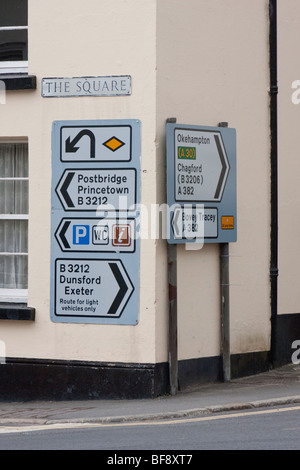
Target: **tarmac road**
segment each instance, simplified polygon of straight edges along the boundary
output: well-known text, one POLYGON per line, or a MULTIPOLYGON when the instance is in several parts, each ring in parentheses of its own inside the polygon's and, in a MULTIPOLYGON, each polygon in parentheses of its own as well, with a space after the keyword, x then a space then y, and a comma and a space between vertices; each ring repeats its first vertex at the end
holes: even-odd
POLYGON ((119 423, 64 423, 39 425, 9 426, 0 428, 0 450, 102 450, 97 463, 106 463, 117 460, 123 462, 127 455, 131 455, 130 463, 137 467, 142 463, 142 468, 147 464, 188 464, 200 458, 199 450, 299 450, 300 432, 299 420, 300 416, 300 405, 286 405, 282 406, 208 414, 191 418, 149 420, 119 423))

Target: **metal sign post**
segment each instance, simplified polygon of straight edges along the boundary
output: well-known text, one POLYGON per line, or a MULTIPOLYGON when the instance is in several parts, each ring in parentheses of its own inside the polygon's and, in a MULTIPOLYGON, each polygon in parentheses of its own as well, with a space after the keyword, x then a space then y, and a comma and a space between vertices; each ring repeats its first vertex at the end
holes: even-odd
POLYGON ((177 248, 171 249, 172 245, 185 244, 192 248, 207 243, 220 243, 221 321, 221 334, 222 338, 221 351, 223 362, 223 377, 224 381, 230 380, 230 352, 229 317, 229 243, 237 240, 236 177, 236 130, 228 127, 227 123, 220 123, 218 127, 213 127, 178 124, 175 118, 169 118, 166 125, 167 163, 167 204, 170 215, 168 241, 169 285, 169 353, 170 385, 171 393, 175 394, 178 387, 177 328, 177 248))
MULTIPOLYGON (((169 341, 168 350, 169 372, 170 391, 171 395, 176 395, 178 390, 178 341, 177 337, 178 333, 177 320, 177 244, 167 244, 168 256, 168 272, 169 294, 169 341)), ((176 118, 169 118, 166 123, 176 123, 176 118)))
MULTIPOLYGON (((229 289, 229 243, 220 243, 220 286, 221 290, 220 294, 221 298, 221 349, 222 359, 223 381, 227 382, 231 380, 231 370, 230 347, 230 312, 229 289)), ((218 124, 219 126, 224 128, 228 128, 228 123, 224 122, 218 124)))

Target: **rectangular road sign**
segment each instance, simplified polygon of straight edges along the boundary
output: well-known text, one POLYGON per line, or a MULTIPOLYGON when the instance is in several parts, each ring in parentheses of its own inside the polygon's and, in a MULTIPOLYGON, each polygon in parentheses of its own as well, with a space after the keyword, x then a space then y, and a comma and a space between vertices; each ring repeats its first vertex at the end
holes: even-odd
POLYGON ((56 229, 55 236, 60 248, 64 252, 121 252, 132 253, 135 251, 136 227, 136 218, 111 218, 107 217, 99 219, 95 218, 59 218, 57 230, 56 229))
POLYGON ((130 161, 131 157, 132 126, 126 125, 112 126, 98 125, 92 126, 61 126, 61 140, 60 157, 62 161, 69 162, 89 161, 92 160, 95 162, 100 161, 105 161, 109 162, 116 161, 130 161))
POLYGON ((70 97, 93 96, 125 96, 131 94, 131 76, 127 75, 121 76, 97 76, 87 77, 89 76, 81 77, 51 77, 43 78, 41 84, 42 88, 41 93, 44 98, 52 97, 70 97))
POLYGON ((51 320, 55 322, 133 325, 138 324, 139 310, 140 241, 136 233, 139 222, 140 183, 141 129, 140 120, 54 121, 52 129, 51 262, 51 295, 50 300, 51 320))
POLYGON ((203 242, 204 240, 204 229, 206 237, 217 238, 218 234, 218 212, 217 208, 205 208, 203 204, 197 204, 195 205, 187 204, 183 206, 176 206, 173 212, 173 216, 171 224, 173 235, 175 240, 195 240, 203 242))
POLYGON ((134 287, 123 264, 120 260, 110 259, 56 259, 55 264, 55 313, 56 317, 72 318, 76 317, 80 318, 84 316, 86 320, 92 320, 98 318, 109 318, 116 319, 121 317, 122 313, 134 290, 134 287))
POLYGON ((170 235, 168 239, 168 243, 223 243, 236 241, 237 237, 236 190, 236 132, 233 128, 186 125, 174 123, 167 123, 166 131, 167 145, 167 202, 172 214, 171 219, 170 235), (193 218, 188 222, 187 218, 190 209, 194 212, 193 218))
POLYGON ((132 168, 90 168, 86 169, 68 168, 63 173, 55 189, 62 205, 66 211, 93 212, 97 210, 119 211, 123 210, 127 212, 136 210, 135 206, 136 202, 136 170, 132 168))

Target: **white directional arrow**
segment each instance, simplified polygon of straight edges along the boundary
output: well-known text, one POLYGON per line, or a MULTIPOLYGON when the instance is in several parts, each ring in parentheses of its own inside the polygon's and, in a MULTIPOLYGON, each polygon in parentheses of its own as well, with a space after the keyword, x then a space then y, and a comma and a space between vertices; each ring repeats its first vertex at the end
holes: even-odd
POLYGON ((189 201, 200 202, 217 202, 221 201, 230 167, 226 152, 220 132, 190 129, 175 129, 175 200, 179 202, 189 201))

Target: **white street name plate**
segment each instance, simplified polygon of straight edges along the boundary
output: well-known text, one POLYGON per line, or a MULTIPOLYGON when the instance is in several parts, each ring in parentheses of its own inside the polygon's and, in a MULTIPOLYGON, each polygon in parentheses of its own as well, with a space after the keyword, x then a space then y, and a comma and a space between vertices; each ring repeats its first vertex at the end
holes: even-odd
POLYGON ((42 97, 68 97, 91 96, 114 96, 131 95, 131 76, 125 75, 127 76, 107 76, 85 77, 72 77, 42 78, 42 97))

